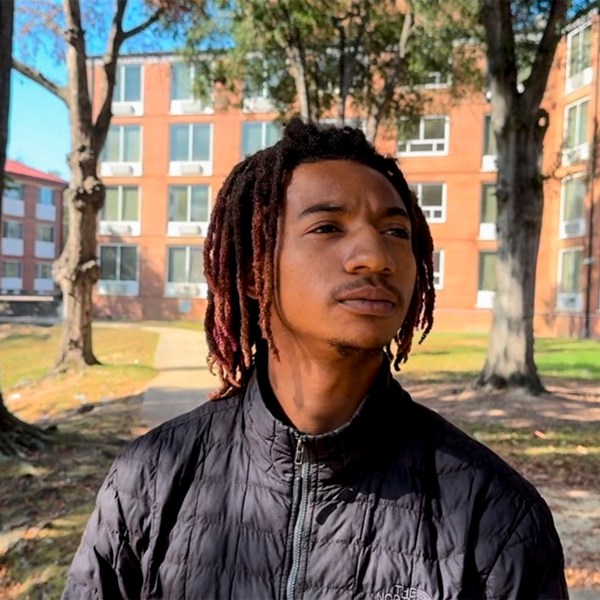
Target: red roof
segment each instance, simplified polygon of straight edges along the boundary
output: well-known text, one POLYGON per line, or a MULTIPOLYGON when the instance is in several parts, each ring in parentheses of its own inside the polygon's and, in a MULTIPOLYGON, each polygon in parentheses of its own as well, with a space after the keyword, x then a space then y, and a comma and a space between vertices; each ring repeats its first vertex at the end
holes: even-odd
POLYGON ((68 182, 58 177, 27 166, 19 162, 12 160, 6 160, 5 169, 6 173, 16 177, 21 176, 35 179, 47 183, 59 184, 63 186, 67 186, 68 182))

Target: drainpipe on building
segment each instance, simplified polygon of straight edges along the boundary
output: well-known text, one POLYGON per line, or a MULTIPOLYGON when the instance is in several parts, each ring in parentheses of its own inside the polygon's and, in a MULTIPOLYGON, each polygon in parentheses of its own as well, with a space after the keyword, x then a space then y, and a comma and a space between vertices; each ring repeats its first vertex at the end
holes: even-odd
POLYGON ((596 57, 595 72, 594 109, 594 126, 589 167, 590 195, 590 207, 588 217, 588 224, 587 255, 583 261, 586 275, 584 318, 582 337, 588 340, 591 336, 591 301, 593 269, 595 260, 593 254, 595 190, 596 167, 599 138, 598 140, 598 110, 600 59, 600 19, 597 15, 596 57))

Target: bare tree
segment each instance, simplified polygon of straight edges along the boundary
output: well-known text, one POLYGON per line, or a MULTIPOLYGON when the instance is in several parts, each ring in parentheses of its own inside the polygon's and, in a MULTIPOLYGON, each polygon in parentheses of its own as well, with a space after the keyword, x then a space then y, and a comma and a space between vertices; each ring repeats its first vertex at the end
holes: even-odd
POLYGON ((197 15, 203 11, 204 3, 191 0, 148 0, 149 11, 137 25, 126 29, 124 25, 125 15, 129 0, 115 0, 104 54, 102 58, 103 85, 100 94, 98 111, 95 116, 92 107, 93 99, 90 94, 86 33, 80 0, 63 0, 64 31, 57 27, 55 22, 47 18, 45 24, 63 38, 66 45, 67 84, 60 85, 37 69, 13 59, 13 67, 22 74, 40 85, 62 100, 68 108, 71 134, 71 149, 68 160, 71 172, 71 181, 66 193, 69 227, 68 237, 63 251, 53 268, 53 274, 62 291, 65 308, 65 318, 60 352, 56 367, 63 369, 73 366, 98 364, 92 345, 92 289, 99 278, 99 267, 96 252, 96 238, 97 216, 104 203, 105 188, 97 173, 98 161, 107 137, 112 116, 111 108, 118 59, 124 42, 146 30, 158 21, 169 21, 188 12, 192 4, 197 15))
POLYGON ((494 312, 486 362, 478 380, 480 385, 496 388, 521 387, 535 393, 543 390, 534 359, 534 340, 533 325, 536 267, 543 210, 543 180, 540 166, 543 140, 549 123, 549 115, 541 106, 556 48, 561 37, 569 1, 563 0, 540 2, 480 0, 480 8, 487 46, 488 75, 491 93, 491 120, 497 141, 498 257, 494 312), (529 42, 530 74, 523 83, 518 80, 525 61, 519 60, 517 42, 524 39, 529 42), (524 25, 528 19, 534 28, 528 30, 524 25), (518 23, 520 30, 515 32, 518 23))

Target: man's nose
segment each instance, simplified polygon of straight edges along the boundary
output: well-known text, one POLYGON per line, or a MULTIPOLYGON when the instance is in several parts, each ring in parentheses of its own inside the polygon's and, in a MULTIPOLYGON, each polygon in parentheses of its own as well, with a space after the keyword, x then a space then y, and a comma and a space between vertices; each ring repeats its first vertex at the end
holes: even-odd
POLYGON ((346 250, 345 261, 345 269, 348 273, 365 271, 376 273, 393 273, 395 269, 395 263, 392 255, 390 252, 384 236, 376 228, 370 227, 362 227, 347 238, 348 246, 346 250))

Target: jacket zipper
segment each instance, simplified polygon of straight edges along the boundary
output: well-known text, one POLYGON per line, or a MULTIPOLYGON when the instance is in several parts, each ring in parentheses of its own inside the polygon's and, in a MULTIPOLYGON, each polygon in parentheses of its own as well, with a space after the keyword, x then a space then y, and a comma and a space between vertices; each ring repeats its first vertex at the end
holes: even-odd
POLYGON ((294 462, 295 477, 293 498, 299 498, 296 505, 295 516, 295 520, 293 527, 291 550, 291 565, 287 579, 285 596, 287 600, 295 600, 296 586, 299 573, 302 555, 302 544, 304 535, 304 524, 308 507, 309 489, 309 460, 304 460, 306 436, 300 435, 297 440, 294 462))

